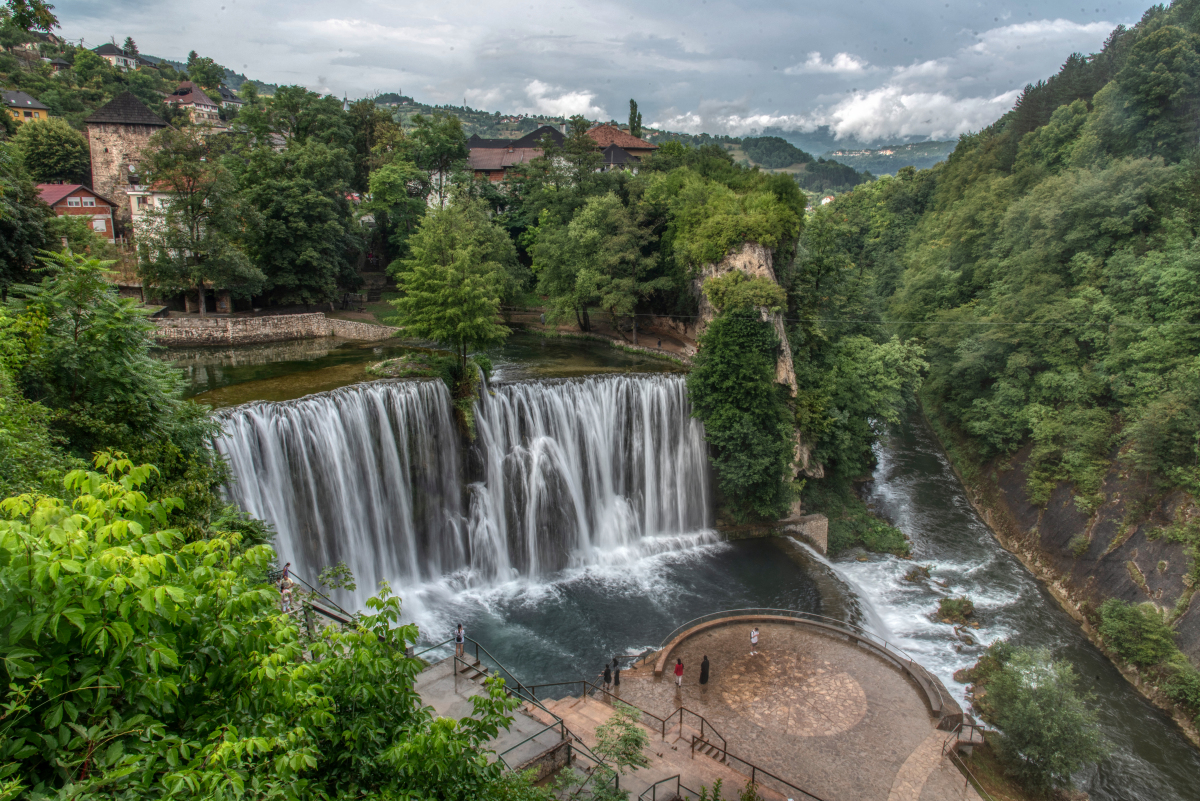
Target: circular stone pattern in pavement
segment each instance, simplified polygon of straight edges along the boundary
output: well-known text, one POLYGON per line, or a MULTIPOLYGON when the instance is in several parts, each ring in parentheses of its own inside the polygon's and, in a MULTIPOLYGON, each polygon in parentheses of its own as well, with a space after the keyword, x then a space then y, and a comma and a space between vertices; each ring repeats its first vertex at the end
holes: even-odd
POLYGON ((731 708, 739 710, 759 726, 798 737, 832 736, 847 731, 859 723, 867 713, 867 696, 858 681, 847 673, 837 670, 827 661, 786 652, 773 654, 761 652, 736 659, 728 669, 728 681, 722 683, 722 697, 731 708))

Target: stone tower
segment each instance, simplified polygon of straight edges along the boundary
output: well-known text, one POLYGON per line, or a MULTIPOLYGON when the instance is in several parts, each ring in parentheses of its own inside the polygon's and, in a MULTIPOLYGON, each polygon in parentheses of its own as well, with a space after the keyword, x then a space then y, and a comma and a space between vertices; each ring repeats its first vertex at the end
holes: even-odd
POLYGON ((126 187, 139 182, 138 165, 151 136, 168 125, 130 92, 124 92, 85 119, 91 159, 92 189, 103 196, 111 198, 118 204, 118 217, 127 223, 131 216, 126 187))

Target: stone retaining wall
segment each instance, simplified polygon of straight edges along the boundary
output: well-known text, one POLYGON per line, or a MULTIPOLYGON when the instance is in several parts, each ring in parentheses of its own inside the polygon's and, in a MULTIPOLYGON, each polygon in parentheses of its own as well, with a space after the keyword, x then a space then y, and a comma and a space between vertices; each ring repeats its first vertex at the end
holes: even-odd
POLYGON ((327 318, 324 312, 256 317, 196 318, 167 318, 154 320, 159 329, 154 336, 158 344, 171 347, 214 345, 234 345, 336 336, 341 338, 365 341, 376 341, 392 337, 398 329, 365 322, 327 318))

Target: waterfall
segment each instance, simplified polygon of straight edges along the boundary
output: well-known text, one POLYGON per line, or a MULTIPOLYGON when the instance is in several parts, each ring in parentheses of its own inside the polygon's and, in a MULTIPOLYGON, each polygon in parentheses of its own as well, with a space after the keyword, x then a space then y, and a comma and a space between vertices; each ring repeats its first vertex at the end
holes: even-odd
POLYGON ((248 513, 275 526, 280 562, 291 561, 298 573, 313 582, 321 568, 343 560, 355 575, 360 599, 371 596, 382 579, 405 586, 457 569, 467 556, 461 525, 462 471, 449 394, 441 381, 405 382, 394 381, 356 385, 283 403, 255 402, 218 414, 223 430, 215 441, 216 450, 227 458, 234 478, 228 488, 229 497, 248 513))
POLYGON ((453 418, 450 395, 441 381, 382 381, 356 385, 283 403, 256 402, 217 414, 223 430, 213 443, 232 468, 228 496, 250 514, 274 525, 280 557, 311 582, 322 567, 344 560, 358 580, 354 601, 361 604, 385 579, 398 589, 458 573, 470 584, 540 576, 567 566, 584 565, 618 549, 668 542, 673 536, 710 527, 713 507, 702 424, 691 418, 682 376, 634 374, 506 383, 489 388, 474 409, 478 438, 466 451, 453 418))

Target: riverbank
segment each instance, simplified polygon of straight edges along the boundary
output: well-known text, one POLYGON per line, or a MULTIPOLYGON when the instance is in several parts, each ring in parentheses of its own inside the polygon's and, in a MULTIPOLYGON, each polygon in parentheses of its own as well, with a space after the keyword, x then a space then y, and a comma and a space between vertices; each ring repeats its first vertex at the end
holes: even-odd
MULTIPOLYGON (((1140 546, 1151 544, 1161 549, 1173 545, 1162 540, 1146 540, 1145 526, 1125 519, 1121 492, 1106 485, 1106 496, 1112 499, 1108 516, 1099 511, 1087 516, 1075 509, 1069 486, 1057 487, 1044 509, 1035 508, 1024 489, 1024 471, 1020 469, 1023 451, 1010 459, 983 465, 964 452, 962 441, 922 405, 921 413, 946 459, 965 490, 965 496, 1000 545, 1017 558, 1073 620, 1088 639, 1144 698, 1171 718, 1194 747, 1200 748, 1200 730, 1190 712, 1172 701, 1148 673, 1125 661, 1108 647, 1097 630, 1096 610, 1103 598, 1114 597, 1135 602, 1163 599, 1162 586, 1150 588, 1159 598, 1147 598, 1144 573, 1135 570, 1140 546), (1054 553, 1044 542, 1048 535, 1061 544, 1065 554, 1054 553), (1080 537, 1086 537, 1088 548, 1078 554, 1071 548, 1079 549, 1080 537), (1076 570, 1062 569, 1069 558, 1076 570), (1057 518, 1072 517, 1074 526, 1057 518), (1111 540, 1100 537, 1111 528, 1111 540), (1046 519, 1051 510, 1057 513, 1056 518, 1046 519), (1096 574, 1103 574, 1103 582, 1096 581, 1096 574), (1134 575, 1144 576, 1140 585, 1134 575), (1108 590, 1101 595, 1099 585, 1108 590)), ((1179 567, 1188 563, 1180 545, 1174 562, 1179 567)), ((1162 579, 1165 569, 1145 572, 1158 574, 1162 579)), ((1180 587, 1183 594, 1192 588, 1180 587)))

